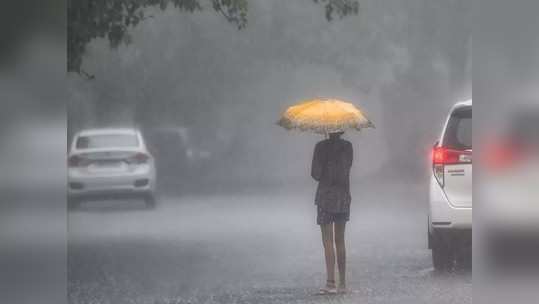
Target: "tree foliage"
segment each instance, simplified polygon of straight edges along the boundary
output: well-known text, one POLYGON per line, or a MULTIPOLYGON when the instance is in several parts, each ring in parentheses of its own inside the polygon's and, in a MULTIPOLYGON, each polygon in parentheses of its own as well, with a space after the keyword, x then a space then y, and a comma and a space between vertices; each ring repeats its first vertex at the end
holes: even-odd
MULTIPOLYGON (((152 15, 147 15, 147 8, 154 7, 164 10, 171 6, 181 11, 190 12, 201 11, 204 7, 202 1, 208 1, 217 14, 222 15, 226 20, 239 29, 244 28, 247 24, 248 0, 111 0, 68 0, 68 59, 67 64, 68 72, 75 72, 91 77, 82 68, 83 56, 88 44, 95 38, 107 38, 111 48, 115 48, 122 44, 127 44, 132 40, 128 31, 152 15)), ((325 9, 325 16, 328 21, 358 13, 359 5, 358 0, 312 0, 316 3, 323 5, 325 9)))
POLYGON ((342 18, 348 15, 353 14, 358 14, 359 8, 359 2, 355 1, 343 0, 339 1, 331 0, 312 0, 316 3, 322 4, 325 8, 325 15, 327 20, 329 21, 333 20, 335 16, 342 18))

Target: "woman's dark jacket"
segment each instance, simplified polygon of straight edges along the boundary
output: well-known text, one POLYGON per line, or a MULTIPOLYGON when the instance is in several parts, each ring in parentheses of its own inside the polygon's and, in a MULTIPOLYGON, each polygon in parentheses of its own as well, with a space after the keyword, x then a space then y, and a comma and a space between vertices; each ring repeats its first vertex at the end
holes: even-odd
POLYGON ((353 151, 352 144, 348 141, 339 138, 337 139, 328 139, 321 141, 316 144, 313 157, 311 174, 314 179, 319 182, 314 203, 327 212, 334 213, 345 213, 349 211, 351 201, 350 188, 350 171, 353 160, 353 151))

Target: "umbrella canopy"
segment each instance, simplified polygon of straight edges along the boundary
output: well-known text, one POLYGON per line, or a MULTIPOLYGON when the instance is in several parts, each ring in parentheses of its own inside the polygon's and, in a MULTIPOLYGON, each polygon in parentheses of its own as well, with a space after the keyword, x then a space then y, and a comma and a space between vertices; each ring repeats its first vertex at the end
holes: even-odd
POLYGON ((349 129, 359 130, 370 127, 374 128, 374 124, 369 120, 361 110, 352 104, 347 102, 335 99, 330 99, 318 98, 316 99, 308 100, 296 105, 289 107, 283 114, 277 124, 288 130, 297 129, 304 131, 310 131, 321 134, 326 134, 336 132, 343 132, 349 129))

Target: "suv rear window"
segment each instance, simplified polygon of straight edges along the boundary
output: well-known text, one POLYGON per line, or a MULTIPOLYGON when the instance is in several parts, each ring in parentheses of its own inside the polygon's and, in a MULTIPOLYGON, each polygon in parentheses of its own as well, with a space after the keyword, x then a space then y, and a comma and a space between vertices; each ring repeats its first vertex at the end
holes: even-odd
POLYGON ((106 135, 102 135, 80 136, 77 140, 76 145, 76 149, 102 148, 113 147, 136 147, 140 144, 136 135, 126 134, 108 134, 106 135))
POLYGON ((444 138, 443 146, 450 148, 455 149, 461 150, 472 149, 472 108, 470 107, 457 110, 450 117, 444 138))

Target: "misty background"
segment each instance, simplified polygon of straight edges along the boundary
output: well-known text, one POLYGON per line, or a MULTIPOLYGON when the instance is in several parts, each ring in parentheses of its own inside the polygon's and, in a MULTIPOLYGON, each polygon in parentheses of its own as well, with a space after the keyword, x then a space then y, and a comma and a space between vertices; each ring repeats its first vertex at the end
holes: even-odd
POLYGON ((288 133, 274 124, 286 107, 307 98, 320 96, 342 98, 362 107, 377 128, 360 133, 349 132, 345 137, 354 143, 356 162, 353 175, 357 177, 379 175, 424 177, 430 149, 450 106, 458 100, 471 98, 471 2, 462 0, 432 1, 362 0, 358 15, 328 22, 319 6, 311 1, 248 1, 248 26, 239 30, 209 8, 199 12, 181 12, 172 7, 162 11, 157 8, 148 8, 144 14, 150 17, 131 30, 129 44, 111 50, 107 39, 95 39, 88 45, 81 68, 96 77, 90 80, 75 73, 68 73, 68 138, 82 128, 112 126, 137 126, 143 131, 174 127, 182 127, 191 139, 186 144, 211 156, 204 161, 207 165, 187 173, 189 180, 196 184, 213 182, 211 187, 238 185, 281 185, 297 182, 306 182, 314 144, 321 138, 311 134, 288 133))
MULTIPOLYGON (((288 133, 274 124, 285 107, 302 99, 320 95, 347 99, 362 107, 378 127, 360 134, 352 132, 345 136, 353 142, 356 155, 355 178, 380 173, 406 173, 421 177, 424 173, 430 147, 450 106, 457 100, 471 97, 471 1, 387 0, 362 0, 358 15, 328 22, 321 7, 309 0, 289 1, 249 1, 248 24, 241 31, 210 9, 192 13, 175 10, 147 9, 151 17, 130 30, 131 44, 112 50, 105 39, 92 40, 82 66, 96 78, 89 80, 75 73, 66 73, 66 2, 55 1, 9 1, 3 10, 2 43, 0 49, 0 88, 4 110, 0 114, 2 150, 0 161, 2 169, 2 266, 2 300, 11 303, 63 303, 66 299, 66 244, 67 236, 65 190, 66 117, 68 121, 68 139, 81 128, 115 125, 137 125, 144 130, 174 125, 189 129, 201 150, 211 151, 216 161, 211 170, 191 172, 188 177, 203 186, 226 187, 227 177, 234 177, 233 185, 244 185, 248 182, 284 184, 296 181, 310 183, 308 172, 313 145, 320 137, 310 134, 288 133)), ((495 67, 479 74, 514 76, 526 69, 532 75, 536 69, 526 60, 535 58, 536 32, 533 26, 535 2, 530 0, 530 6, 524 7, 506 1, 483 11, 486 1, 473 1, 488 21, 478 34, 489 33, 490 40, 478 40, 475 52, 487 67, 497 60, 495 67), (502 37, 495 33, 510 23, 516 25, 502 37), (517 61, 521 62, 511 75, 502 73, 517 61), (504 52, 492 52, 503 45, 507 46, 504 52), (504 44, 510 37, 514 43, 504 44)), ((101 229, 109 221, 116 224, 120 235, 132 226, 116 220, 119 213, 90 213, 90 221, 72 221, 75 233, 91 232, 85 224, 93 223, 101 229)), ((207 203, 209 211, 188 213, 195 216, 187 224, 187 233, 200 233, 197 214, 220 212, 207 203)), ((394 269, 382 258, 373 269, 390 271, 383 278, 395 278, 394 269)), ((373 216, 362 233, 360 240, 368 240, 379 219, 373 216)), ((144 212, 154 222, 177 223, 177 218, 144 212)), ((371 279, 385 286, 392 295, 395 289, 410 278, 390 284, 376 276, 371 279)), ((371 240, 366 255, 392 252, 371 240)), ((287 226, 280 230, 311 229, 312 219, 306 217, 300 225, 287 226)), ((99 260, 81 271, 112 265, 99 260)), ((151 258, 135 260, 153 265, 163 256, 158 255, 151 258)), ((486 83, 484 88, 494 95, 502 89, 486 83)), ((313 251, 317 249, 318 233, 312 228, 313 251)), ((439 296, 439 290, 427 284, 418 291, 428 290, 439 296)), ((94 251, 96 243, 81 249, 98 258, 94 251)), ((118 257, 140 252, 140 247, 135 250, 120 251, 118 257)), ((421 234, 412 243, 417 248, 424 246, 421 234)), ((169 259, 162 259, 164 266, 156 272, 171 269, 169 259)), ((373 260, 361 257, 361 267, 368 267, 373 260)), ((310 200, 312 193, 306 191, 303 198, 282 201, 310 200)), ((268 219, 267 209, 261 209, 258 219, 268 219)), ((107 257, 111 248, 97 246, 107 257)), ((419 222, 424 229, 422 218, 411 217, 410 222, 419 222)), ((145 221, 132 216, 141 229, 145 221)), ((234 208, 225 217, 235 220, 234 208)), ((168 254, 162 247, 156 247, 156 253, 168 254)), ((302 250, 293 262, 304 260, 302 250)), ((295 251, 299 245, 295 242, 288 246, 295 251)), ((455 294, 450 283, 446 294, 455 294)), ((276 248, 271 242, 260 248, 276 248)), ((142 269, 142 277, 154 278, 142 269)), ((203 265, 207 265, 206 255, 201 255, 203 265)), ((161 225, 151 231, 164 232, 161 225)), ((389 233, 404 228, 396 225, 389 233)), ((110 255, 115 264, 122 260, 110 255)), ((253 228, 245 224, 241 231, 253 228)))

